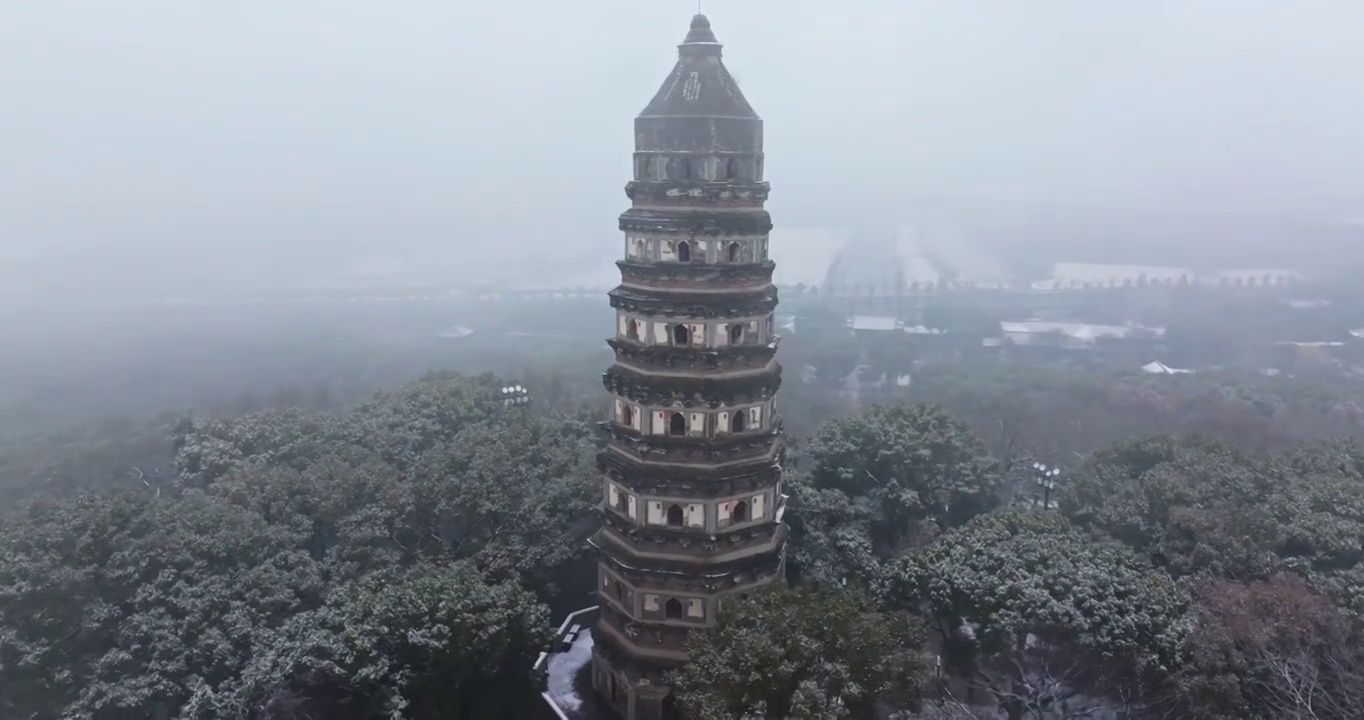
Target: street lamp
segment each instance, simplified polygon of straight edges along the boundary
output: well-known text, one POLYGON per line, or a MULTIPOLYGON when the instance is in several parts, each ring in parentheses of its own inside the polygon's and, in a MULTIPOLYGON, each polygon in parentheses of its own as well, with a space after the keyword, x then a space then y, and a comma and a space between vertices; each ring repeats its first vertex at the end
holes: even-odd
POLYGON ((1036 473, 1035 481, 1038 486, 1043 492, 1043 507, 1051 510, 1050 495, 1056 486, 1056 478, 1060 473, 1060 469, 1055 467, 1051 467, 1039 462, 1034 462, 1033 467, 1036 473))
POLYGON ((502 402, 504 406, 517 406, 529 404, 530 400, 529 392, 524 386, 516 385, 503 387, 501 390, 502 402))

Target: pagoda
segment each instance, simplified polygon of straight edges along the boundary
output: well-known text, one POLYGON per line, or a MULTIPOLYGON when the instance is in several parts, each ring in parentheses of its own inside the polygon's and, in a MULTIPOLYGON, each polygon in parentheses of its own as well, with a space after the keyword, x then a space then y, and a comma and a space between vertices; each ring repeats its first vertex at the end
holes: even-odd
POLYGON ((691 631, 713 626, 723 601, 762 589, 783 578, 786 531, 781 483, 782 444, 774 397, 781 381, 773 314, 778 301, 767 244, 772 223, 764 205, 770 189, 764 178, 763 126, 722 61, 722 48, 704 15, 696 15, 679 50, 676 66, 635 122, 633 178, 625 188, 631 205, 618 219, 623 236, 620 285, 609 294, 616 316, 615 336, 608 341, 616 360, 603 376, 609 394, 609 443, 597 457, 603 477, 602 525, 591 541, 598 554, 599 619, 593 630, 592 686, 625 720, 651 720, 676 716, 664 676, 687 661, 686 640, 691 631))

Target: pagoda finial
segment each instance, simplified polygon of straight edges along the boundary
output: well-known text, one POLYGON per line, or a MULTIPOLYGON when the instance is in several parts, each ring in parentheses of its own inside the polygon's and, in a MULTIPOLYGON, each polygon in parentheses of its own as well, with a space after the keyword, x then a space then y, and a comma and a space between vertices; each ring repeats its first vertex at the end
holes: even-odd
POLYGON ((699 13, 692 18, 690 29, 682 45, 707 44, 718 45, 718 41, 711 28, 709 20, 705 15, 699 13))

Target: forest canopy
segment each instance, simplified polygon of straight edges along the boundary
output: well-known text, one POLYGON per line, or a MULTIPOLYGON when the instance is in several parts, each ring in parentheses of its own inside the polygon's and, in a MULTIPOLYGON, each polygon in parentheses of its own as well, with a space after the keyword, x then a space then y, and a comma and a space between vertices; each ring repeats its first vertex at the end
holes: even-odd
MULTIPOLYGON (((985 372, 928 368, 917 371, 914 392, 855 408, 817 379, 783 391, 782 415, 799 419, 786 476, 789 588, 724 604, 717 627, 691 638, 693 661, 674 676, 680 704, 718 718, 859 718, 894 706, 924 717, 1064 718, 1119 710, 1134 718, 1348 718, 1364 696, 1364 605, 1364 454, 1352 442, 1359 422, 1348 397, 1286 385, 1092 375, 1065 378, 1028 368, 985 372), (1061 472, 1041 504, 1035 469, 1043 463, 1061 472)), ((110 420, 0 450, 0 488, 9 499, 0 544, 0 716, 20 718, 462 719, 536 716, 543 679, 531 669, 560 616, 591 603, 596 581, 585 541, 596 528, 599 390, 572 371, 518 376, 536 399, 528 407, 504 403, 504 378, 441 373, 342 407, 320 410, 300 401, 207 417, 170 413, 140 420, 110 420)))

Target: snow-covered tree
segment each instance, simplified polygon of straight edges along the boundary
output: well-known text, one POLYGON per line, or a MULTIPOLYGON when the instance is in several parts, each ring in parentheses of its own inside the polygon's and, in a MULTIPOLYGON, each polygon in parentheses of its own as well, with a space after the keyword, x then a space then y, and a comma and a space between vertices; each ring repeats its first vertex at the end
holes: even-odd
POLYGON ((696 631, 689 641, 690 663, 672 677, 674 692, 689 716, 714 720, 834 720, 872 717, 878 701, 897 707, 917 707, 926 670, 921 622, 909 613, 880 610, 872 596, 853 586, 846 590, 824 588, 792 590, 781 587, 742 599, 726 597, 717 626, 709 631, 696 631))

